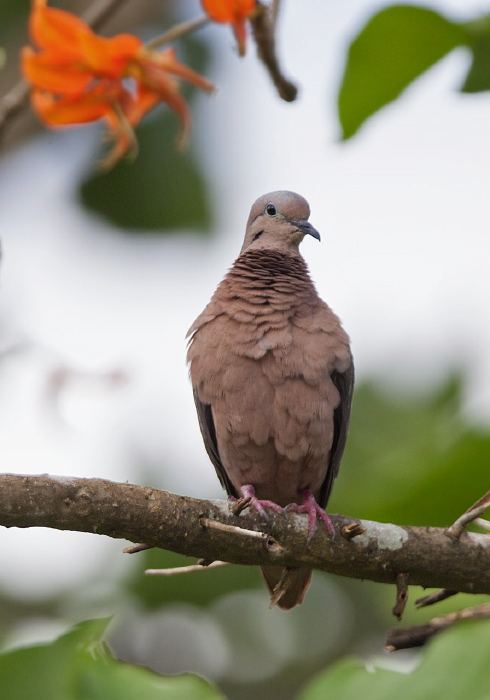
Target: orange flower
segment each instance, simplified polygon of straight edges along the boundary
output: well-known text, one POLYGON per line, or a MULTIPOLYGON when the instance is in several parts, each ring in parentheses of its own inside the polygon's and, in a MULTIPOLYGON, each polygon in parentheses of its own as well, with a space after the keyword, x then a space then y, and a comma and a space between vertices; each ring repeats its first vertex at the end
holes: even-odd
POLYGON ((67 12, 47 7, 47 0, 34 0, 30 21, 31 37, 40 50, 37 54, 31 47, 24 47, 22 54, 22 72, 32 87, 31 99, 33 107, 46 124, 56 127, 89 122, 104 119, 115 145, 102 165, 109 168, 128 152, 136 154, 137 144, 133 129, 147 113, 160 102, 165 102, 177 113, 181 125, 179 141, 182 146, 186 142, 190 126, 190 111, 180 92, 179 79, 183 79, 207 91, 215 89, 210 82, 177 60, 173 48, 159 52, 145 48, 141 40, 133 35, 123 34, 108 39, 96 35, 84 21, 67 12))
POLYGON ((237 40, 240 57, 245 54, 246 46, 246 21, 253 13, 256 8, 256 0, 202 0, 202 4, 203 8, 212 20, 222 23, 231 23, 237 40))

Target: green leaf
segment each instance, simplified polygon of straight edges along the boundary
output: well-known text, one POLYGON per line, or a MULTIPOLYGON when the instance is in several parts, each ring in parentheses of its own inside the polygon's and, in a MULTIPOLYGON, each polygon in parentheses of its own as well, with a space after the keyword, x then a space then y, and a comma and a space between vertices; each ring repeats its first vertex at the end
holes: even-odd
POLYGON ((461 89, 465 93, 475 93, 488 90, 490 89, 490 37, 482 37, 472 46, 473 57, 472 64, 461 89))
POLYGON ((464 26, 453 23, 436 12, 425 8, 399 5, 390 7, 373 16, 364 28, 351 44, 339 95, 339 116, 344 140, 354 135, 364 121, 383 106, 396 99, 411 82, 456 47, 467 44, 469 39, 464 26))
POLYGON ((490 679, 488 660, 490 652, 490 623, 486 620, 463 623, 437 636, 424 651, 422 662, 410 675, 377 668, 373 671, 368 671, 360 661, 353 659, 346 659, 334 665, 311 683, 299 696, 299 700, 324 700, 329 697, 338 700, 351 700, 355 698, 382 700, 433 700, 438 697, 447 700, 467 700, 471 698, 482 700, 489 697, 488 690, 490 679))
POLYGON ((151 118, 137 130, 137 135, 140 151, 134 162, 123 161, 108 173, 97 172, 83 183, 80 191, 81 199, 86 207, 107 219, 122 229, 134 233, 142 230, 162 233, 184 228, 205 231, 210 229, 210 214, 205 179, 191 153, 178 151, 175 144, 176 132, 176 116, 166 111, 151 118))
POLYGON ((490 89, 490 16, 485 16, 467 23, 465 26, 471 38, 471 48, 473 55, 472 64, 462 87, 461 91, 467 93, 474 93, 490 89))
POLYGON ((1 44, 11 44, 13 38, 22 31, 22 40, 25 44, 25 38, 26 28, 28 20, 30 8, 30 4, 22 0, 4 0, 1 5, 0 40, 1 44))
POLYGON ((118 700, 133 700, 138 697, 147 700, 186 700, 190 698, 197 700, 222 700, 222 696, 215 688, 200 677, 184 674, 179 676, 163 677, 143 667, 120 662, 113 657, 107 646, 101 641, 110 620, 101 619, 82 622, 53 643, 15 650, 0 656, 0 697, 10 700, 106 700, 114 698, 118 700))

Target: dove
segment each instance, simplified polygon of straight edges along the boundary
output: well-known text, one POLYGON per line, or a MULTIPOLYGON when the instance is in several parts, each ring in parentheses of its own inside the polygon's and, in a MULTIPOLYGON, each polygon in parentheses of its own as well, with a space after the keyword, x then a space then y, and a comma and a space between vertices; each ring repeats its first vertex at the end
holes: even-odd
MULTIPOLYGON (((307 234, 320 241, 320 235, 309 221, 310 210, 307 200, 291 191, 277 191, 263 195, 252 205, 240 254, 222 281, 208 304, 189 329, 188 364, 200 428, 207 453, 228 496, 237 499, 247 499, 248 505, 267 519, 267 508, 283 514, 285 509, 308 514, 307 545, 312 540, 319 519, 333 536, 333 527, 325 509, 345 446, 353 395, 354 370, 348 337, 336 315, 318 295, 298 246, 307 234)), ((262 573, 271 594, 271 603, 287 610, 302 602, 311 578, 311 570, 305 568, 291 569, 275 566, 262 566, 262 573)))

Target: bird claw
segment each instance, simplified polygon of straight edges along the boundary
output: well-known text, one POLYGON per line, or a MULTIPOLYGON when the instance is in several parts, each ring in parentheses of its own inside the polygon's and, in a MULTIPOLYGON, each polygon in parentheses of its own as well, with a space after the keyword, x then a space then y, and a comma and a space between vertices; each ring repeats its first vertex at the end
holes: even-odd
POLYGON ((258 499, 255 495, 255 490, 253 486, 249 485, 245 485, 241 487, 243 498, 238 500, 237 505, 243 502, 245 507, 249 506, 253 508, 267 521, 269 520, 269 516, 265 510, 265 508, 269 508, 282 515, 284 514, 284 509, 273 501, 258 499))
POLYGON ((322 507, 317 503, 315 498, 309 489, 304 489, 301 493, 303 500, 302 505, 293 503, 286 506, 286 510, 291 512, 304 513, 308 514, 309 522, 307 541, 307 545, 309 545, 317 529, 317 518, 320 518, 325 525, 328 532, 332 538, 336 535, 331 521, 328 515, 322 507))

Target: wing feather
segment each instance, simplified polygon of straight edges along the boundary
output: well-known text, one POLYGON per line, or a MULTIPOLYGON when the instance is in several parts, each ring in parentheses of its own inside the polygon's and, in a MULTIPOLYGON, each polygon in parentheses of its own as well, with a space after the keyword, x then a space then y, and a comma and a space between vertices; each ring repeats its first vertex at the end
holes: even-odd
POLYGON ((220 457, 213 414, 211 405, 203 403, 198 397, 196 388, 194 391, 194 398, 201 432, 206 450, 209 457, 215 468, 218 477, 222 486, 226 491, 229 496, 239 497, 239 495, 229 479, 220 457))
POLYGON ((352 362, 345 372, 334 371, 331 376, 333 382, 340 394, 340 402, 334 413, 334 436, 330 453, 328 466, 325 479, 321 488, 318 503, 325 509, 333 484, 334 480, 337 475, 344 450, 346 442, 350 418, 352 400, 354 384, 354 366, 352 362))

